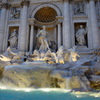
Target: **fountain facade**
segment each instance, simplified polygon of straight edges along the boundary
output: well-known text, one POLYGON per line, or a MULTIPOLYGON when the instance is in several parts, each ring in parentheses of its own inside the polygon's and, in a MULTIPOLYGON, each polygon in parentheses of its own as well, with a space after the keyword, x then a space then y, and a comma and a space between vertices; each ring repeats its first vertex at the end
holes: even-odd
POLYGON ((15 40, 13 43, 14 47, 19 51, 24 52, 28 52, 33 53, 34 50, 39 48, 40 44, 40 38, 36 37, 38 32, 43 28, 41 27, 46 26, 46 30, 48 33, 46 34, 48 42, 48 47, 49 47, 54 51, 58 49, 61 45, 66 46, 68 49, 73 47, 75 45, 79 46, 79 49, 92 48, 92 49, 98 47, 100 44, 99 34, 100 28, 99 30, 100 24, 99 16, 100 10, 99 12, 100 1, 92 0, 70 0, 47 0, 49 1, 43 0, 38 1, 34 0, 1 0, 0 5, 0 23, 2 23, 0 26, 0 52, 4 52, 10 45, 11 41, 15 38, 15 40), (16 34, 15 35, 15 36, 12 35, 16 34))
POLYGON ((17 0, 16 2, 13 0, 8 1, 4 0, 0 3, 1 5, 1 16, 0 20, 2 24, 0 24, 0 52, 2 53, 0 56, 0 84, 1 86, 24 88, 56 88, 76 90, 85 91, 90 91, 93 89, 100 89, 100 68, 97 66, 100 66, 100 50, 99 46, 100 41, 99 36, 99 25, 97 21, 96 15, 95 4, 95 0, 73 0, 69 2, 69 0, 52 0, 48 0, 48 2, 44 2, 44 0, 38 2, 35 0, 17 0), (63 7, 65 9, 60 9, 63 7))

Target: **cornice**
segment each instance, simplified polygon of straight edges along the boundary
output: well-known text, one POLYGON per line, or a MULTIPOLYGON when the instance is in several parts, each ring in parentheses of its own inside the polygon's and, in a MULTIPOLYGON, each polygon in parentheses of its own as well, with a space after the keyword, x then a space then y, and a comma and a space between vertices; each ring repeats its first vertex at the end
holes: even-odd
POLYGON ((97 0, 68 0, 71 1, 77 2, 84 1, 89 1, 87 2, 92 1, 99 1, 97 0))
POLYGON ((10 4, 6 3, 1 3, 1 8, 9 9, 11 6, 10 4))

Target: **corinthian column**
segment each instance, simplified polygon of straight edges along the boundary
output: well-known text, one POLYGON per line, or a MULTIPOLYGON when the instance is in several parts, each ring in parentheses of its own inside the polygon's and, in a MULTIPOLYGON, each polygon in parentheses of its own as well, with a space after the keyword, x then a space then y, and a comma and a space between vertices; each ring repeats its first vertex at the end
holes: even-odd
POLYGON ((99 34, 97 21, 96 10, 95 5, 95 1, 94 0, 90 0, 90 8, 91 22, 91 27, 92 31, 93 43, 93 48, 100 46, 99 45, 99 34))
POLYGON ((26 42, 27 38, 26 40, 27 36, 27 21, 28 9, 29 1, 24 0, 23 2, 22 0, 21 7, 22 5, 21 13, 20 24, 20 28, 19 39, 18 43, 19 41, 18 45, 18 49, 23 52, 27 51, 26 50, 26 42))
POLYGON ((71 27, 70 29, 70 9, 69 0, 64 0, 64 14, 63 27, 63 45, 67 47, 68 48, 72 47, 71 46, 71 38, 70 33, 71 35, 70 31, 71 27))
POLYGON ((58 23, 58 49, 61 45, 61 25, 62 24, 58 23))
POLYGON ((32 53, 33 49, 33 45, 34 33, 34 25, 32 23, 31 27, 30 38, 30 53, 32 53))
POLYGON ((0 52, 4 51, 3 50, 3 46, 4 34, 5 30, 6 18, 6 14, 8 6, 8 4, 6 3, 2 3, 1 7, 2 6, 1 16, 0 21, 0 52))

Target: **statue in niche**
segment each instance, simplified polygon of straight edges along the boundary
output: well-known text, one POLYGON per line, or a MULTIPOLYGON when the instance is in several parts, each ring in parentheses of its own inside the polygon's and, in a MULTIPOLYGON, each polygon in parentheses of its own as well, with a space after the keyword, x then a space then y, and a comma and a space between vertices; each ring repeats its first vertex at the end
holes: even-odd
POLYGON ((43 26, 43 30, 41 30, 37 33, 36 38, 37 36, 40 44, 39 52, 40 51, 46 51, 50 49, 47 41, 46 28, 47 27, 43 26))
POLYGON ((11 12, 11 18, 14 19, 18 19, 20 16, 20 10, 21 9, 17 8, 14 7, 11 12))
POLYGON ((17 49, 18 40, 17 31, 15 28, 13 33, 12 31, 10 38, 9 36, 9 38, 8 42, 10 43, 10 48, 16 48, 17 49))
POLYGON ((74 6, 74 14, 76 15, 80 14, 84 14, 84 3, 83 2, 81 3, 75 3, 74 6))
POLYGON ((86 45, 86 41, 85 37, 87 32, 86 31, 83 27, 83 25, 80 25, 80 29, 76 32, 76 35, 77 45, 81 46, 85 46, 86 45))

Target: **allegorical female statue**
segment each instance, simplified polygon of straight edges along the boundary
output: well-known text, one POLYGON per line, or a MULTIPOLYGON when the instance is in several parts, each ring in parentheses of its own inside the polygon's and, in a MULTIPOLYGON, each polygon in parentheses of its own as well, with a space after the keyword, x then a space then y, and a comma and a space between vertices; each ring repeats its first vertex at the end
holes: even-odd
POLYGON ((47 27, 43 26, 43 29, 38 32, 36 37, 40 38, 39 39, 40 45, 41 43, 39 50, 40 51, 45 51, 49 49, 49 46, 47 40, 46 32, 46 28, 47 27))
POLYGON ((18 37, 17 34, 16 29, 13 30, 15 31, 11 33, 11 37, 10 35, 8 42, 9 41, 11 49, 12 48, 17 48, 18 41, 18 37))
POLYGON ((80 25, 80 29, 76 32, 76 35, 77 45, 82 46, 86 45, 86 38, 85 40, 86 31, 83 27, 83 25, 80 25))

